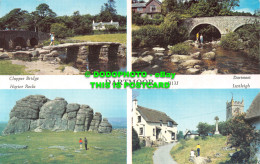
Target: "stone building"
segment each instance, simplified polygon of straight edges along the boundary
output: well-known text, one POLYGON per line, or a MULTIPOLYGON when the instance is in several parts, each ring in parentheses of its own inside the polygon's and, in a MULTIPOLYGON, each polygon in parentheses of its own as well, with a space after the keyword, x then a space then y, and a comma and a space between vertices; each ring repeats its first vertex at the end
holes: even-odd
POLYGON ((154 141, 166 143, 170 143, 176 141, 177 141, 177 123, 167 115, 163 112, 147 108, 137 105, 137 100, 133 100, 132 119, 132 123, 133 127, 136 131, 140 139, 143 139, 148 140, 154 142, 154 141))
POLYGON ((152 17, 156 14, 160 14, 161 12, 161 7, 162 3, 160 1, 156 0, 150 0, 147 2, 143 2, 139 3, 141 2, 132 3, 132 12, 135 13, 140 13, 142 17, 148 15, 149 18, 154 18, 152 17))
MULTIPOLYGON (((260 93, 258 93, 258 94, 254 99, 246 113, 246 118, 250 124, 251 123, 254 127, 255 126, 256 129, 259 133, 260 129, 260 93)), ((259 162, 260 160, 260 144, 258 141, 258 151, 256 155, 258 159, 259 162)))
POLYGON ((234 101, 233 96, 230 102, 227 101, 226 106, 226 120, 228 120, 235 116, 244 112, 244 102, 243 98, 241 102, 239 101, 234 101))

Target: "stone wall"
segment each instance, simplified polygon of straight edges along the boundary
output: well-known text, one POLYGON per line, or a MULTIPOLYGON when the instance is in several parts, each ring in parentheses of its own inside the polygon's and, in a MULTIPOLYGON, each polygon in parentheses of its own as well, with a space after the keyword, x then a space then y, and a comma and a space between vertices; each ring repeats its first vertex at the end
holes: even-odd
POLYGON ((82 105, 74 103, 68 104, 64 98, 55 98, 54 100, 50 100, 44 96, 40 95, 30 95, 16 102, 16 104, 13 108, 10 113, 10 119, 7 126, 3 131, 3 135, 6 135, 20 133, 28 131, 40 131, 44 129, 55 131, 63 131, 67 130, 76 132, 83 131, 96 131, 100 133, 110 133, 112 130, 112 126, 105 117, 101 123, 102 118, 102 114, 98 112, 94 113, 93 109, 87 105, 82 105))

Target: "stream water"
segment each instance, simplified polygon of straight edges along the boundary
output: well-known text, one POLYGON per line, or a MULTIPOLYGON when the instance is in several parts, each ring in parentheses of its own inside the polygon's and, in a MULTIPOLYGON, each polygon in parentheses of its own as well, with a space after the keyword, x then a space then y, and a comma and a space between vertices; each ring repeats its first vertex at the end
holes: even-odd
POLYGON ((108 62, 107 63, 103 62, 89 62, 89 68, 90 72, 97 71, 108 71, 112 72, 115 71, 117 72, 122 71, 122 72, 126 71, 126 59, 124 58, 116 58, 118 59, 111 60, 108 62))
MULTIPOLYGON (((241 51, 236 51, 226 50, 219 46, 217 46, 215 51, 216 55, 216 59, 214 60, 202 60, 203 64, 201 65, 202 69, 202 71, 205 70, 209 70, 218 69, 218 74, 260 74, 260 61, 258 61, 248 56, 245 52, 241 51)), ((159 57, 155 56, 153 51, 149 48, 149 54, 154 56, 154 58, 151 63, 151 65, 144 67, 133 67, 133 71, 145 71, 149 74, 152 74, 157 73, 161 71, 173 73, 174 72, 177 74, 186 74, 186 69, 184 68, 179 67, 179 65, 180 64, 171 62, 170 57, 166 55, 166 57, 159 57)), ((210 45, 204 45, 203 48, 197 48, 193 47, 190 53, 201 52, 201 54, 212 51, 213 47, 210 45)), ((147 49, 141 49, 137 50, 133 50, 133 52, 138 52, 139 57, 144 51, 147 51, 147 49)), ((168 54, 167 50, 164 54, 168 54)))

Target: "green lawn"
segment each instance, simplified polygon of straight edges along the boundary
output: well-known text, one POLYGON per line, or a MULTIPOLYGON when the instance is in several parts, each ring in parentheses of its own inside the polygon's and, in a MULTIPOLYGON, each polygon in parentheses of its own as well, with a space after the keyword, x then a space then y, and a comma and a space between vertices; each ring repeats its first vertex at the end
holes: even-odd
POLYGON ((18 134, 6 136, 0 136, 0 144, 6 143, 13 144, 28 145, 27 149, 18 150, 8 149, 0 149, 0 153, 10 154, 8 155, 0 157, 0 163, 83 163, 111 164, 126 164, 126 135, 124 132, 117 130, 113 130, 112 134, 101 134, 94 132, 80 132, 76 133, 72 132, 55 132, 45 131, 41 133, 29 132, 18 134), (88 139, 88 143, 89 150, 87 151, 83 149, 79 152, 75 152, 75 150, 79 150, 79 138, 82 138, 86 136, 88 139), (54 149, 49 149, 48 146, 65 146, 66 150, 54 149), (53 157, 49 157, 52 153, 53 157))
POLYGON ((122 33, 118 34, 104 34, 96 35, 92 35, 76 36, 68 39, 82 40, 83 41, 102 42, 118 42, 124 44, 126 44, 126 33, 122 33))
POLYGON ((0 61, 0 75, 28 75, 30 74, 26 72, 25 69, 26 67, 25 66, 12 64, 11 61, 7 61, 5 59, 4 61, 0 61))
POLYGON ((226 147, 226 137, 224 136, 218 136, 216 137, 207 137, 206 141, 201 139, 197 140, 191 139, 186 141, 184 140, 182 141, 178 144, 171 150, 171 154, 175 161, 178 163, 192 163, 190 162, 189 162, 189 158, 191 149, 193 149, 196 153, 196 147, 198 143, 201 145, 201 156, 204 157, 211 157, 212 163, 212 164, 216 164, 222 162, 224 162, 230 159, 231 158, 227 155, 230 153, 235 151, 225 151, 221 148, 224 147, 226 147), (220 157, 216 158, 214 155, 217 153, 220 153, 220 157))
POLYGON ((156 149, 157 148, 145 147, 140 148, 142 149, 137 150, 132 153, 132 163, 135 164, 152 164, 153 162, 153 153, 156 149))

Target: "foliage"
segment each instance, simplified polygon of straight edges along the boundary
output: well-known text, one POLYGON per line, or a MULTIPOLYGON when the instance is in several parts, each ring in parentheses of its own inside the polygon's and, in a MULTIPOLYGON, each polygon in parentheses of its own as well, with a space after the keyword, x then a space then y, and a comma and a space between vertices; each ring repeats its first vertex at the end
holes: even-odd
POLYGON ((254 157, 257 150, 255 146, 256 142, 259 141, 259 134, 255 131, 255 127, 254 127, 247 122, 245 118, 245 114, 242 114, 238 115, 231 120, 229 125, 231 130, 230 137, 229 135, 228 142, 234 147, 238 147, 241 149, 237 158, 231 158, 232 162, 237 162, 241 163, 245 161, 249 162, 250 163, 254 163, 254 157))
POLYGON ((106 25, 105 27, 107 31, 112 32, 118 31, 118 30, 115 26, 111 25, 106 25))
POLYGON ((201 138, 199 136, 195 136, 194 140, 199 140, 201 138))
POLYGON ((170 52, 173 54, 188 55, 189 53, 190 47, 188 43, 179 43, 171 47, 170 48, 170 52))
POLYGON ((71 35, 73 33, 64 25, 66 24, 60 23, 55 23, 51 25, 51 32, 54 32, 55 33, 55 37, 62 38, 64 38, 71 35))
POLYGON ((125 130, 114 130, 109 134, 102 134, 94 132, 79 132, 75 133, 71 131, 58 132, 46 131, 41 132, 43 133, 28 132, 6 136, 1 136, 0 144, 11 144, 28 145, 27 149, 18 150, 10 149, 0 149, 0 154, 15 154, 1 158, 1 163, 17 163, 17 161, 31 163, 87 163, 108 163, 125 163, 126 159, 126 137, 125 130), (78 152, 74 152, 79 149, 79 138, 83 138, 83 137, 87 137, 88 141, 88 150, 81 150, 78 152), (54 149, 47 148, 55 145, 64 146, 66 150, 54 149), (48 157, 51 153, 54 157, 52 158, 48 157))
POLYGON ((180 140, 184 138, 184 136, 183 131, 179 131, 177 135, 177 139, 180 140))
POLYGON ((196 153, 196 148, 197 144, 200 144, 201 146, 201 156, 206 157, 211 157, 212 163, 218 163, 223 162, 230 159, 228 155, 229 153, 233 153, 234 151, 235 150, 228 151, 221 149, 224 147, 226 147, 226 138, 228 138, 223 136, 220 136, 216 137, 208 137, 208 139, 204 140, 203 141, 199 136, 197 140, 192 139, 188 140, 183 140, 182 143, 179 143, 175 146, 174 146, 170 152, 170 153, 173 158, 177 163, 185 164, 191 163, 189 162, 190 152, 191 150, 195 150, 196 153), (219 153, 222 155, 219 157, 215 157, 216 152, 217 153, 219 153))
POLYGON ((225 49, 235 50, 236 51, 240 49, 240 47, 241 49, 243 45, 242 42, 238 39, 240 39, 238 34, 234 33, 235 32, 231 32, 229 33, 223 37, 222 36, 220 45, 225 49))
POLYGON ((7 14, 3 17, 1 19, 1 28, 5 30, 6 28, 12 30, 19 30, 21 26, 22 26, 24 22, 24 18, 28 13, 27 11, 23 10, 20 9, 20 8, 16 8, 12 10, 7 14))
POLYGON ((136 150, 140 149, 140 141, 137 133, 133 127, 132 129, 132 151, 136 151, 136 150))
POLYGON ((229 127, 230 121, 221 121, 223 122, 219 122, 218 125, 220 134, 226 136, 230 133, 230 128, 229 127))
POLYGON ((238 29, 235 33, 237 33, 239 35, 240 39, 242 39, 244 43, 244 47, 249 50, 249 56, 250 56, 258 60, 260 60, 260 41, 260 26, 258 22, 257 21, 253 24, 247 25, 245 25, 238 29))
POLYGON ((197 124, 198 133, 203 136, 207 136, 209 132, 213 132, 214 130, 214 125, 210 125, 206 123, 200 122, 199 122, 198 126, 197 124))
POLYGON ((135 164, 149 164, 153 163, 153 152, 154 152, 156 148, 150 147, 146 147, 142 148, 133 152, 132 155, 132 163, 135 164))
POLYGON ((138 26, 143 25, 143 26, 146 25, 160 25, 163 21, 164 19, 162 15, 158 14, 153 17, 153 19, 151 19, 146 15, 145 17, 141 17, 141 14, 139 13, 134 13, 133 11, 132 16, 132 23, 136 25, 140 25, 138 26))

